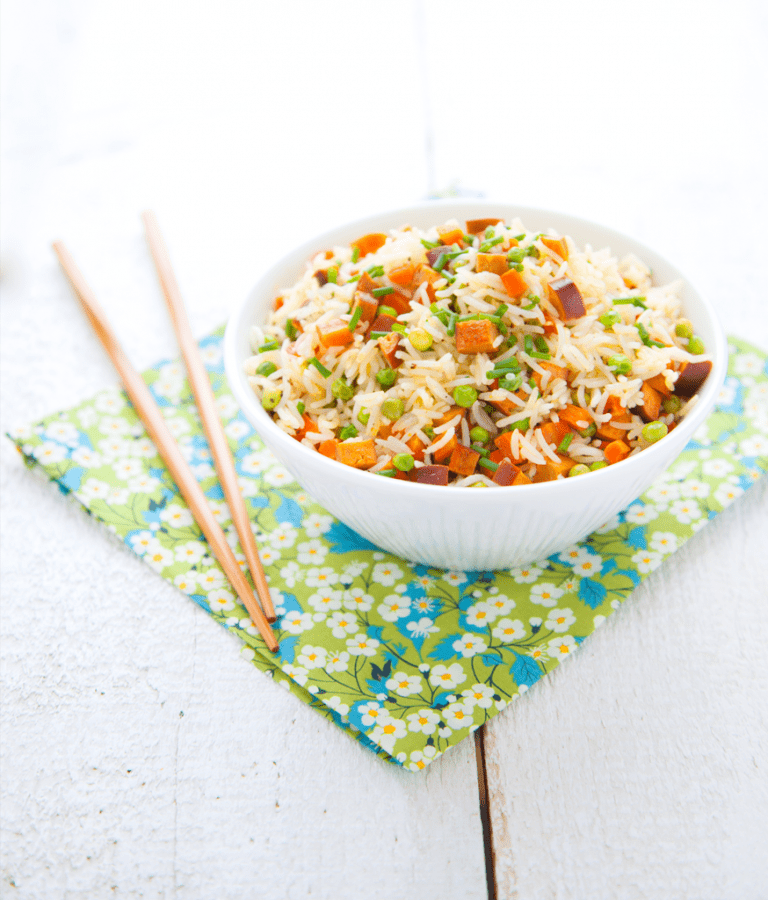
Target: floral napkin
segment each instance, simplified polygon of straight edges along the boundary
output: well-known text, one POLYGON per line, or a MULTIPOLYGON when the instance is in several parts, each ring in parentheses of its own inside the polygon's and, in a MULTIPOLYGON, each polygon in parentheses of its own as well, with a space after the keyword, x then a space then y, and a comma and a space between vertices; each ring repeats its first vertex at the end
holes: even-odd
MULTIPOLYGON (((10 433, 30 466, 36 466, 118 536, 149 565, 240 638, 244 657, 388 761, 418 771, 495 715, 575 651, 651 571, 768 470, 768 367, 765 354, 745 343, 731 338, 729 372, 717 407, 673 466, 639 499, 586 540, 544 560, 502 572, 446 571, 406 562, 378 549, 329 515, 309 497, 265 447, 238 410, 225 382, 220 329, 201 342, 277 609, 278 654, 270 654, 220 569, 125 394, 118 389, 104 390, 86 403, 10 433)), ((241 562, 245 562, 211 459, 181 362, 167 360, 144 375, 241 562)))

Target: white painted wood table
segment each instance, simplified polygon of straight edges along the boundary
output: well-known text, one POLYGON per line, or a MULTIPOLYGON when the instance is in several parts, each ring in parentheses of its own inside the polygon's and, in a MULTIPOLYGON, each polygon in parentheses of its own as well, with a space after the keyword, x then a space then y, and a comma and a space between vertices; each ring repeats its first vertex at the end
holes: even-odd
MULTIPOLYGON (((475 743, 469 739, 418 776, 384 764, 242 660, 234 639, 32 471, 2 439, 2 846, 0 892, 3 898, 486 898, 681 898, 757 900, 768 896, 768 727, 768 577, 765 479, 657 570, 573 658, 487 726, 484 741, 493 857, 486 858, 475 743)), ((217 326, 284 244, 287 230, 303 239, 333 223, 452 187, 583 215, 624 230, 676 260, 715 299, 727 330, 768 348, 765 296, 766 198, 766 18, 761 0, 709 3, 474 5, 447 0, 381 4, 4 0, 2 8, 2 430, 76 404, 116 378, 56 267, 49 242, 65 239, 100 298, 134 363, 143 367, 177 352, 142 235, 138 213, 149 206, 158 212, 197 334, 217 326)))

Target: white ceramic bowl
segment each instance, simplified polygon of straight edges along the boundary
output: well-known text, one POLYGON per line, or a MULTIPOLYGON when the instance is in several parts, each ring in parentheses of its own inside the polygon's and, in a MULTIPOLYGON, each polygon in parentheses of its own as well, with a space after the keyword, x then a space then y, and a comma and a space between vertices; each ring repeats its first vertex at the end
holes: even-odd
POLYGON ((243 411, 265 443, 302 486, 329 512, 373 543, 404 558, 438 567, 465 570, 503 569, 545 558, 584 538, 633 501, 673 462, 712 408, 726 373, 727 345, 713 307, 676 268, 656 252, 611 229, 578 218, 549 211, 478 200, 427 201, 372 216, 336 228, 291 251, 264 274, 228 322, 224 345, 226 372, 232 390, 243 411), (684 281, 683 310, 715 361, 694 408, 675 430, 640 454, 609 467, 571 479, 516 487, 479 490, 427 485, 382 478, 332 461, 300 444, 278 428, 261 406, 244 373, 244 362, 252 355, 248 341, 251 325, 265 321, 278 291, 298 280, 308 259, 320 249, 347 243, 365 233, 386 230, 407 224, 424 229, 453 217, 460 221, 496 215, 509 220, 519 216, 527 229, 543 231, 550 227, 596 249, 607 246, 619 257, 632 251, 652 268, 654 282, 662 284, 681 277, 684 281))

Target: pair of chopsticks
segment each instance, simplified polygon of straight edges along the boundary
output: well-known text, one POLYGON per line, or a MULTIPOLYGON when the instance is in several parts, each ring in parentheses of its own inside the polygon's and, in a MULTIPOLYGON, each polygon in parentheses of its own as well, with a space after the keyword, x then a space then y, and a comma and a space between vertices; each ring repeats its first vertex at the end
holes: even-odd
POLYGON ((222 487, 262 606, 256 602, 253 592, 207 502, 204 494, 171 433, 158 406, 142 378, 130 362, 115 337, 103 312, 69 252, 61 242, 54 242, 53 248, 70 283, 97 335, 110 357, 137 412, 216 557, 269 649, 274 653, 279 647, 269 623, 277 619, 242 495, 239 490, 233 459, 216 408, 214 395, 191 330, 167 250, 154 213, 147 211, 142 216, 149 246, 188 372, 190 382, 222 487))

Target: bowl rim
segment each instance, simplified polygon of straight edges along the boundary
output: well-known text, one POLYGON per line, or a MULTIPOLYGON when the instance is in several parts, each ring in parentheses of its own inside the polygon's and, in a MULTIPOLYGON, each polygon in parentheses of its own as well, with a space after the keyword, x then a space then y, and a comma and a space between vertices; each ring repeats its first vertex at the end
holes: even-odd
MULTIPOLYGON (((549 209, 517 205, 509 201, 484 198, 451 198, 425 201, 387 209, 338 224, 305 241, 283 255, 264 270, 250 291, 235 308, 228 321, 224 337, 224 360, 227 380, 242 412, 261 436, 262 428, 267 429, 269 440, 326 472, 329 479, 341 478, 351 486, 374 488, 384 480, 391 496, 414 499, 420 491, 436 500, 464 496, 477 498, 477 491, 458 491, 454 485, 431 485, 395 479, 372 481, 372 473, 343 465, 305 446, 280 429, 258 402, 247 380, 239 347, 242 331, 257 323, 247 318, 265 290, 274 292, 271 286, 278 272, 290 264, 299 270, 322 246, 347 240, 378 225, 380 231, 398 226, 381 224, 399 215, 406 224, 409 215, 435 209, 437 224, 440 210, 452 210, 505 213, 505 217, 556 219, 564 234, 571 223, 577 229, 592 229, 630 244, 641 259, 654 258, 683 280, 685 290, 694 295, 707 314, 715 342, 706 350, 714 363, 696 404, 669 435, 634 456, 575 479, 563 479, 517 486, 513 496, 545 499, 555 489, 562 497, 568 484, 574 489, 588 485, 607 485, 610 477, 628 479, 643 469, 652 469, 656 461, 668 454, 671 442, 680 446, 675 455, 679 454, 713 407, 725 377, 727 368, 727 340, 713 304, 678 267, 657 251, 623 232, 589 219, 549 209), (599 477, 601 481, 594 481, 585 476, 599 477), (341 236, 348 232, 352 235, 347 239, 341 236)), ((510 494, 502 490, 485 490, 480 493, 490 503, 511 500, 510 494)), ((600 242, 598 249, 608 245, 600 242)))

